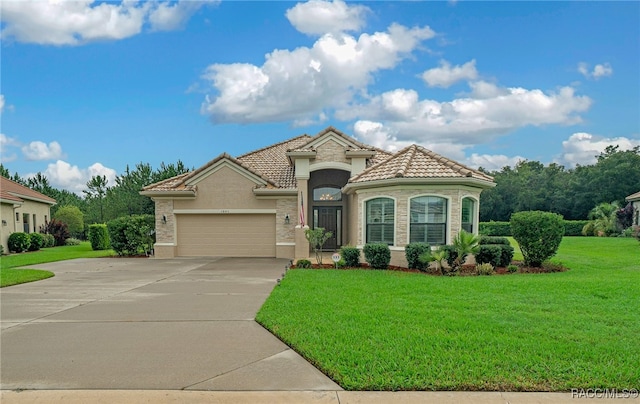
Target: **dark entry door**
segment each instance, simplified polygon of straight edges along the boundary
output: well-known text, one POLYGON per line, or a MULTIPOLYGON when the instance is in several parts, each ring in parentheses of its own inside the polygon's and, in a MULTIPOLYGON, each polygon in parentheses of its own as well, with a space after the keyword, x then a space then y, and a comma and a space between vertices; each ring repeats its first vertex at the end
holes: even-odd
POLYGON ((335 250, 341 246, 341 207, 314 207, 314 228, 322 227, 328 232, 332 232, 332 237, 327 240, 323 246, 323 250, 335 250))

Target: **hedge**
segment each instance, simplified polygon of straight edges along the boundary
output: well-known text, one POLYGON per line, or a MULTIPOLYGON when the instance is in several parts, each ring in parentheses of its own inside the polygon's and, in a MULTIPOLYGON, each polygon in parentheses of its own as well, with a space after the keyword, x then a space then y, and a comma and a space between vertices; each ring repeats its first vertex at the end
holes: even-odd
MULTIPOLYGON (((483 222, 479 223, 479 234, 487 236, 512 236, 511 226, 509 222, 489 221, 491 222, 483 222)), ((583 236, 582 231, 583 227, 590 221, 586 220, 564 220, 565 231, 564 236, 583 236)))

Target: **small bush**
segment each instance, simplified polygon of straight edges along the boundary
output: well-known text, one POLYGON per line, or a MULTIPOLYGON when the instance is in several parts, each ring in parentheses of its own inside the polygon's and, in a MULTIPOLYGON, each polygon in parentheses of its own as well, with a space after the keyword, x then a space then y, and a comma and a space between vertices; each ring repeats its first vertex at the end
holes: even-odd
POLYGON ((501 245, 501 258, 499 263, 498 266, 504 267, 510 265, 513 259, 514 252, 514 248, 510 245, 501 245))
POLYGON ((310 260, 305 259, 301 259, 296 262, 296 268, 311 268, 312 263, 311 262, 310 260))
POLYGON ((0 255, 4 255, 4 246, 2 245, 0 245, 0 255))
POLYGON ((421 256, 426 253, 430 253, 430 246, 425 243, 410 243, 405 246, 405 256, 408 264, 408 268, 417 269, 421 271, 425 271, 429 264, 429 261, 423 263, 424 259, 420 260, 421 256))
POLYGON ((512 236, 510 222, 489 221, 491 222, 483 222, 479 223, 479 234, 489 236, 512 236))
POLYGON ((451 245, 445 245, 440 247, 441 250, 445 251, 446 257, 446 261, 449 267, 453 267, 455 261, 458 255, 457 251, 454 249, 456 248, 451 245))
POLYGON ((93 250, 104 250, 109 249, 109 235, 108 230, 106 224, 91 224, 89 227, 89 239, 91 246, 93 250))
POLYGON ((483 264, 487 263, 494 267, 501 266, 502 260, 502 245, 480 245, 479 250, 475 255, 476 262, 479 264, 483 264))
POLYGON ((590 221, 586 220, 565 220, 564 223, 565 229, 564 236, 582 236, 584 235, 582 231, 583 229, 590 221))
POLYGON ((68 246, 79 245, 81 244, 81 240, 74 238, 69 238, 65 240, 65 245, 68 246))
POLYGON ((536 267, 540 267, 544 261, 552 257, 557 251, 564 233, 564 222, 562 216, 554 213, 538 211, 526 211, 514 213, 511 217, 511 227, 513 232, 513 236, 520 246, 524 259, 525 265, 536 267))
POLYGON ((49 234, 43 234, 44 241, 43 248, 50 248, 55 246, 55 238, 53 235, 49 234))
POLYGON ((43 247, 45 241, 43 235, 39 233, 31 233, 30 236, 30 242, 29 251, 36 251, 43 247))
POLYGON ((22 232, 15 232, 10 235, 8 239, 8 247, 10 252, 15 252, 20 253, 28 250, 30 246, 30 238, 29 234, 22 232))
POLYGON ((518 266, 513 264, 511 264, 507 266, 507 271, 510 273, 514 273, 518 271, 518 266))
POLYGON ((567 270, 567 269, 562 263, 550 261, 547 261, 543 262, 542 267, 544 269, 548 272, 563 272, 567 270))
POLYGON ((475 268, 476 270, 477 275, 490 275, 494 274, 494 266, 489 263, 483 263, 481 264, 477 264, 475 268))
POLYGON ((360 267, 360 251, 357 247, 345 246, 341 248, 341 254, 344 261, 346 267, 360 267))
POLYGON ((70 237, 67 224, 62 222, 55 219, 52 220, 41 227, 41 232, 52 235, 55 240, 54 246, 60 246, 65 245, 65 240, 70 237))
POLYGON ((510 245, 510 244, 509 240, 505 237, 485 236, 480 236, 479 243, 481 245, 510 245))
POLYGON ((387 244, 379 243, 371 243, 365 245, 363 249, 365 257, 365 259, 369 264, 371 268, 378 269, 387 269, 389 265, 391 258, 391 254, 389 246, 387 244))
POLYGON ((151 215, 133 215, 118 218, 110 221, 107 224, 111 246, 118 255, 134 255, 143 254, 151 249, 154 242, 155 232, 154 228, 155 218, 151 215))

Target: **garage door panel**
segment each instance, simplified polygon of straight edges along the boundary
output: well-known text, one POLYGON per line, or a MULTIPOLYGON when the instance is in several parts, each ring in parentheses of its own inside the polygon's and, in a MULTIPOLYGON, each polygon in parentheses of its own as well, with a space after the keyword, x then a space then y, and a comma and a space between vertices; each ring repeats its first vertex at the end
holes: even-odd
POLYGON ((177 215, 178 256, 223 256, 246 257, 275 257, 275 215, 271 214, 187 215, 177 215))

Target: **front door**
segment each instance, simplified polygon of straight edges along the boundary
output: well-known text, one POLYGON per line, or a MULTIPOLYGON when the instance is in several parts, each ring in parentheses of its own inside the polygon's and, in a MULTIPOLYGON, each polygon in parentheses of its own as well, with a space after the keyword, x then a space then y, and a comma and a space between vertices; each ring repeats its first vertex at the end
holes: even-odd
POLYGON ((320 227, 326 229, 324 230, 333 234, 325 243, 322 250, 337 250, 341 245, 342 211, 342 207, 314 207, 314 228, 320 227))

